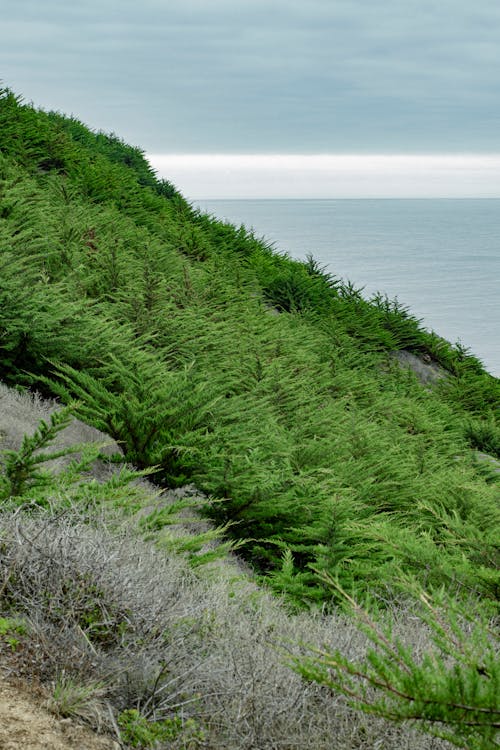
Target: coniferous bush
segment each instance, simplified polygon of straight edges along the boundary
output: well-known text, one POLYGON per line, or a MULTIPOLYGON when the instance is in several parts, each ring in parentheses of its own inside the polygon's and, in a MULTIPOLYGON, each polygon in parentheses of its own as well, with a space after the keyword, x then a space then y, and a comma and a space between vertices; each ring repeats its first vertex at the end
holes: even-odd
POLYGON ((413 722, 426 732, 446 739, 456 746, 476 750, 493 750, 500 745, 500 661, 498 657, 498 631, 482 612, 459 605, 453 599, 441 596, 437 602, 420 591, 420 619, 430 630, 432 647, 417 654, 393 634, 390 625, 382 625, 344 592, 359 627, 369 638, 371 645, 363 661, 354 661, 340 651, 329 651, 313 648, 307 657, 294 660, 294 668, 305 678, 321 684, 347 697, 351 705, 372 716, 379 716, 397 722, 413 722))

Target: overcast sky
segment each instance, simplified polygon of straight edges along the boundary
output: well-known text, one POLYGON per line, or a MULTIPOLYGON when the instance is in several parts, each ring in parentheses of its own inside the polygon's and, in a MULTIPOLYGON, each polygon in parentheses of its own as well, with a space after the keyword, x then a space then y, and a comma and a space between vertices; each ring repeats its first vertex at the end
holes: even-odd
POLYGON ((0 79, 36 105, 74 114, 92 127, 117 132, 122 138, 155 154, 500 154, 500 0, 185 0, 1 0, 0 79))

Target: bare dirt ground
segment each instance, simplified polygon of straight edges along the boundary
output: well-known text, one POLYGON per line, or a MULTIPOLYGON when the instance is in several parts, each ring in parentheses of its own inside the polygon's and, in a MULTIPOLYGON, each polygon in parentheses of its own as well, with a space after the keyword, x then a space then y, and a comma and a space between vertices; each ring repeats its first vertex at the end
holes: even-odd
POLYGON ((32 688, 20 681, 7 681, 0 675, 0 750, 119 750, 120 745, 111 739, 97 735, 86 727, 70 719, 58 719, 43 706, 45 697, 41 691, 32 688))

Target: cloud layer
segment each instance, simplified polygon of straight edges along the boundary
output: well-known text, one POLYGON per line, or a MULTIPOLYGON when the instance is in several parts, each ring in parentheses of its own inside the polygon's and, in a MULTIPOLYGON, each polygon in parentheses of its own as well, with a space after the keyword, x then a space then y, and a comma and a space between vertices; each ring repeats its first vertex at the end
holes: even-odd
POLYGON ((500 152, 500 44, 500 4, 495 0, 439 0, 334 0, 210 0, 132 0, 84 0, 76 5, 62 0, 3 0, 0 69, 5 82, 38 104, 74 113, 92 126, 116 130, 127 139, 155 152, 317 153, 322 152, 500 152))
POLYGON ((150 154, 149 158, 159 175, 172 181, 189 199, 220 198, 361 198, 500 197, 500 155, 421 155, 417 156, 397 155, 201 155, 160 155, 150 154))

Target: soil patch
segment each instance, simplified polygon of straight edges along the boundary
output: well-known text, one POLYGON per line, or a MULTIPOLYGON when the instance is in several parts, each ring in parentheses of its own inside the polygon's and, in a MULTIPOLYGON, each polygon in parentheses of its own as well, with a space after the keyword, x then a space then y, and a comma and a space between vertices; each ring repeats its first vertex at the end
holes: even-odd
POLYGON ((25 683, 7 681, 0 675, 0 750, 119 750, 120 745, 111 739, 98 735, 86 727, 70 719, 58 719, 43 706, 46 697, 41 690, 31 690, 25 683))

